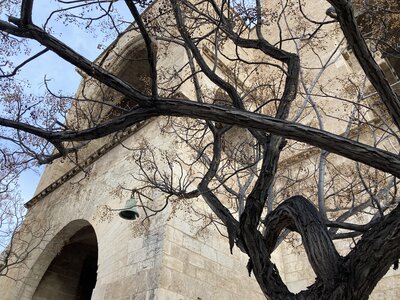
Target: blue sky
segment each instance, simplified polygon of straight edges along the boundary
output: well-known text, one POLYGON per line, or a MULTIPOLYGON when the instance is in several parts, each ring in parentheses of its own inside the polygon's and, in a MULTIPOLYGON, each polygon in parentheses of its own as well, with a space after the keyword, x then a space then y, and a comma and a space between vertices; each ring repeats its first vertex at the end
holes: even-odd
MULTIPOLYGON (((39 94, 45 92, 43 81, 45 76, 51 79, 49 86, 54 91, 62 90, 65 94, 73 94, 76 90, 80 81, 80 77, 76 71, 74 66, 64 61, 51 52, 48 52, 30 63, 21 71, 19 75, 22 80, 29 80, 32 88, 32 92, 39 94)), ((72 26, 65 30, 60 26, 59 32, 60 32, 59 38, 87 57, 93 59, 100 53, 96 46, 92 46, 95 41, 94 39, 83 34, 79 29, 72 26)), ((41 167, 34 171, 30 170, 25 172, 20 176, 19 183, 21 191, 21 197, 25 203, 32 198, 44 167, 41 167)), ((41 0, 35 2, 34 11, 34 22, 38 24, 43 24, 43 20, 47 17, 52 8, 49 4, 49 1, 41 0)), ((40 51, 40 45, 34 44, 32 52, 40 51)))
MULTIPOLYGON (((52 53, 48 52, 25 66, 18 75, 19 79, 29 81, 31 85, 31 92, 35 94, 45 93, 44 78, 51 79, 48 85, 53 92, 61 91, 65 95, 73 95, 78 87, 81 78, 75 70, 74 66, 64 61, 52 53)), ((96 32, 97 36, 91 33, 86 32, 72 24, 65 25, 60 21, 53 21, 51 25, 56 37, 60 39, 75 50, 89 59, 93 60, 100 54, 102 50, 97 48, 99 44, 107 44, 112 40, 104 41, 104 33, 96 32)), ((44 168, 42 167, 35 171, 26 171, 20 178, 19 183, 22 197, 24 202, 28 201, 33 195, 40 178, 40 175, 44 168)), ((57 6, 56 1, 38 0, 34 2, 33 20, 36 25, 40 26, 44 23, 48 16, 57 6)), ((44 49, 38 43, 34 42, 31 44, 32 54, 44 49)), ((23 61, 24 57, 16 57, 16 61, 23 61)), ((6 18, 0 11, 1 19, 6 19, 6 18)), ((127 11, 120 5, 120 11, 127 11)))
MULTIPOLYGON (((74 66, 64 61, 52 53, 48 52, 25 66, 18 75, 21 80, 28 80, 31 84, 31 92, 35 94, 45 93, 44 78, 52 80, 47 84, 53 92, 62 91, 62 95, 73 95, 77 89, 81 78, 75 70, 74 66)), ((106 46, 112 41, 113 37, 109 38, 105 41, 105 35, 109 33, 106 26, 102 28, 107 30, 99 31, 99 24, 94 24, 94 33, 88 33, 72 24, 65 25, 54 17, 50 23, 55 36, 87 58, 93 60, 101 53, 102 49, 98 48, 99 43, 106 46)), ((45 168, 41 167, 36 172, 32 171, 25 172, 20 178, 19 184, 21 189, 21 196, 26 203, 33 195, 40 178, 40 174, 45 168)), ((45 23, 50 13, 57 8, 57 1, 41 0, 36 0, 34 4, 33 17, 33 21, 36 25, 41 26, 45 23)), ((119 1, 115 4, 121 17, 126 21, 132 21, 132 17, 122 1, 119 1)), ((33 42, 31 47, 32 55, 43 49, 38 43, 33 42)), ((0 10, 0 15, 1 19, 6 19, 7 17, 0 10)), ((17 57, 16 61, 23 61, 24 57, 17 57)), ((93 11, 95 15, 99 11, 93 11)), ((245 1, 247 4, 252 1, 245 1)))

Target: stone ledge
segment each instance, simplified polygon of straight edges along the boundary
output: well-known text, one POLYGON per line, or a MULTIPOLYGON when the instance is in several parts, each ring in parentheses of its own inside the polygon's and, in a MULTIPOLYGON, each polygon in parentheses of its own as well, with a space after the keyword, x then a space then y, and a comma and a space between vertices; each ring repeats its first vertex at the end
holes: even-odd
POLYGON ((90 165, 96 161, 122 142, 142 128, 152 120, 140 123, 139 123, 121 132, 119 136, 114 138, 109 142, 105 144, 95 151, 84 160, 81 164, 76 166, 57 179, 30 200, 23 205, 28 209, 34 206, 36 203, 59 187, 77 174, 82 171, 82 169, 90 165))

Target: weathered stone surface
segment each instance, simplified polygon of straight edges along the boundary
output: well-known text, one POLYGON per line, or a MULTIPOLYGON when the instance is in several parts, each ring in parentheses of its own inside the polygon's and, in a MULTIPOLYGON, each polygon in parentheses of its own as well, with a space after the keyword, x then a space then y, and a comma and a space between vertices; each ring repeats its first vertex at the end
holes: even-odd
MULTIPOLYGON (((161 133, 158 120, 153 120, 123 142, 124 146, 118 145, 92 163, 87 169, 88 173, 78 172, 30 208, 29 218, 48 221, 54 230, 24 264, 11 275, 16 275, 20 281, 13 281, 6 278, 0 278, 1 299, 9 300, 32 299, 41 280, 47 272, 53 272, 49 267, 59 251, 82 226, 82 222, 94 228, 98 242, 98 261, 97 282, 92 299, 168 300, 187 299, 203 300, 246 299, 264 299, 254 278, 248 276, 246 266, 248 258, 235 247, 234 255, 230 255, 228 241, 214 230, 199 232, 201 226, 187 218, 187 212, 178 210, 171 215, 170 207, 150 219, 150 225, 142 226, 137 222, 130 222, 120 219, 115 212, 102 214, 101 208, 107 205, 115 209, 123 207, 124 201, 130 194, 125 191, 121 197, 113 191, 121 185, 127 188, 135 188, 138 184, 131 175, 139 172, 137 166, 131 161, 132 154, 129 148, 138 148, 143 140, 153 137, 150 141, 151 148, 164 149, 176 143, 161 133)), ((296 292, 302 290, 314 282, 315 275, 311 268, 303 251, 295 252, 284 242, 272 255, 272 259, 277 265, 290 290, 296 292)), ((376 288, 370 299, 400 299, 399 279, 400 271, 391 270, 376 288)), ((38 189, 38 193, 72 167, 66 163, 55 163, 47 167, 38 189)), ((327 113, 338 115, 334 122, 327 123, 327 129, 340 134, 346 124, 338 124, 336 119, 343 118, 343 110, 328 102, 325 108, 327 113)), ((174 55, 167 55, 158 65, 182 65, 185 52, 180 46, 169 50, 174 55)), ((37 297, 55 297, 53 292, 57 287, 58 281, 50 277, 45 288, 37 293, 37 297)), ((127 35, 116 49, 127 47, 132 43, 139 42, 135 36, 127 35)), ((339 59, 334 72, 346 72, 343 58, 339 59)), ((209 213, 201 200, 194 201, 192 205, 209 213)), ((343 243, 335 243, 342 254, 350 248, 343 243)), ((283 152, 282 158, 289 166, 291 154, 283 152)), ((185 95, 194 95, 194 91, 184 86, 185 95)), ((65 280, 72 276, 71 270, 65 269, 65 280)), ((95 148, 109 140, 104 139, 95 143, 95 148)), ((328 76, 321 81, 326 84, 332 78, 328 76)), ((73 289, 75 282, 71 281, 68 286, 73 289)), ((332 89, 341 87, 333 85, 332 89)), ((304 122, 312 122, 306 118, 304 122)), ((176 147, 177 151, 185 151, 176 147)), ((163 201, 157 197, 155 201, 163 201)))

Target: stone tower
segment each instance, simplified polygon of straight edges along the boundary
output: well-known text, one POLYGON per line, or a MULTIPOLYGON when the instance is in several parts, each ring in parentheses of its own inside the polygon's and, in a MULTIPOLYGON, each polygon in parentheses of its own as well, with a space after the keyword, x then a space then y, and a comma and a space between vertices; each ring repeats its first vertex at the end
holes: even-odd
MULTIPOLYGON (((176 144, 173 138, 164 134, 165 119, 160 117, 135 125, 114 136, 96 140, 80 149, 75 161, 64 160, 47 166, 33 199, 26 204, 28 211, 26 222, 31 227, 19 237, 22 241, 30 241, 34 247, 25 263, 10 271, 10 277, 18 280, 0 278, 1 297, 6 300, 35 299, 156 299, 192 299, 196 300, 217 299, 265 299, 253 277, 249 277, 246 269, 247 257, 236 248, 231 256, 228 240, 215 229, 205 226, 203 219, 192 213, 209 214, 209 210, 200 198, 171 204, 147 219, 142 208, 138 208, 141 217, 139 221, 127 221, 118 217, 118 209, 123 208, 133 189, 139 185, 136 175, 142 171, 135 161, 132 149, 140 149, 145 141, 148 149, 171 150, 184 155, 185 149, 176 144)), ((97 60, 106 70, 117 75, 141 90, 148 89, 149 66, 145 59, 146 53, 144 42, 138 34, 128 31, 108 48, 97 60)), ((285 282, 291 290, 297 292, 312 284, 315 276, 303 252, 289 250, 284 244, 274 252, 272 260, 277 264, 285 282)), ((126 99, 82 74, 83 80, 76 96, 87 99, 97 98, 125 103, 126 99)), ((172 44, 167 46, 158 42, 156 51, 159 58, 157 64, 161 68, 183 69, 185 53, 183 48, 172 44)), ((398 271, 391 270, 379 284, 371 298, 377 299, 394 299, 400 295, 398 271)), ((285 153, 283 159, 283 165, 288 168, 296 167, 296 164, 307 159, 316 152, 305 150, 298 153, 285 153)), ((327 82, 338 73, 350 72, 347 58, 343 55, 338 57, 333 69, 323 80, 327 82)), ((112 106, 96 107, 85 104, 80 109, 92 109, 91 113, 101 120, 114 113, 112 106)), ((150 199, 144 199, 142 204, 162 209, 166 199, 155 191, 150 199)), ((195 93, 189 84, 183 84, 175 94, 191 99, 195 93)), ((218 61, 217 71, 229 77, 229 67, 222 61, 218 61)), ((328 129, 339 134, 343 128, 334 122, 327 122, 328 129)), ((211 49, 203 48, 204 56, 210 61, 217 61, 211 49)), ((338 111, 336 106, 328 103, 326 109, 330 111, 338 111)), ((230 140, 240 139, 236 133, 231 133, 230 140)), ((77 122, 77 117, 71 115, 68 122, 77 122)), ((235 51, 227 45, 226 52, 235 51)), ((330 42, 336 43, 340 36, 330 42)), ((160 169, 168 166, 161 163, 160 169)), ((127 107, 133 104, 126 102, 127 107)))
MULTIPOLYGON (((255 280, 249 277, 246 268, 247 258, 236 250, 231 256, 228 241, 213 229, 200 230, 203 224, 192 220, 183 207, 175 209, 168 207, 149 219, 144 227, 140 221, 128 221, 118 217, 118 212, 109 210, 123 208, 130 193, 129 189, 134 189, 138 184, 132 175, 139 172, 138 166, 133 163, 131 149, 139 148, 143 140, 147 140, 152 148, 161 149, 173 144, 173 140, 161 132, 160 123, 164 119, 158 118, 127 129, 116 136, 95 141, 80 151, 78 163, 65 160, 48 165, 41 178, 35 197, 26 204, 28 211, 26 221, 31 227, 27 235, 43 232, 26 263, 8 273, 17 281, 1 278, 2 299, 90 299, 119 299, 264 299, 255 280), (117 191, 122 184, 124 189, 117 191)), ((145 89, 145 79, 149 66, 144 62, 121 63, 122 59, 144 57, 145 48, 142 38, 128 32, 112 45, 114 55, 110 54, 104 59, 103 66, 139 88, 145 89)), ((77 96, 92 97, 102 95, 113 96, 112 92, 84 77, 77 96)), ((181 57, 186 56, 180 47, 168 48, 168 55, 158 62, 159 65, 169 64, 182 65, 181 57)), ((198 200, 193 200, 185 205, 206 210, 204 204, 198 200)), ((155 194, 153 201, 162 203, 166 200, 155 194)), ((101 112, 101 118, 113 111, 101 112)), ((139 207, 139 212, 144 219, 143 213, 139 207)))

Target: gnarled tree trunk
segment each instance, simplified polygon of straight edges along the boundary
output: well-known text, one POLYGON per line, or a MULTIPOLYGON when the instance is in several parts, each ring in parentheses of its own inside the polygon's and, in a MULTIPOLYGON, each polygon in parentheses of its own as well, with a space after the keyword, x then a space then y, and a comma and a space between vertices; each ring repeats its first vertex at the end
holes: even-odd
POLYGON ((396 261, 400 255, 400 205, 379 222, 363 234, 353 250, 346 257, 341 257, 336 250, 323 219, 313 204, 302 196, 295 196, 286 200, 267 216, 264 222, 266 228, 263 236, 257 231, 240 231, 250 259, 249 265, 266 296, 272 299, 367 299, 378 282, 396 261), (273 251, 280 234, 284 228, 297 232, 301 235, 303 244, 309 261, 316 275, 315 283, 306 290, 296 294, 289 292, 279 275, 277 268, 270 260, 270 255, 273 251))

